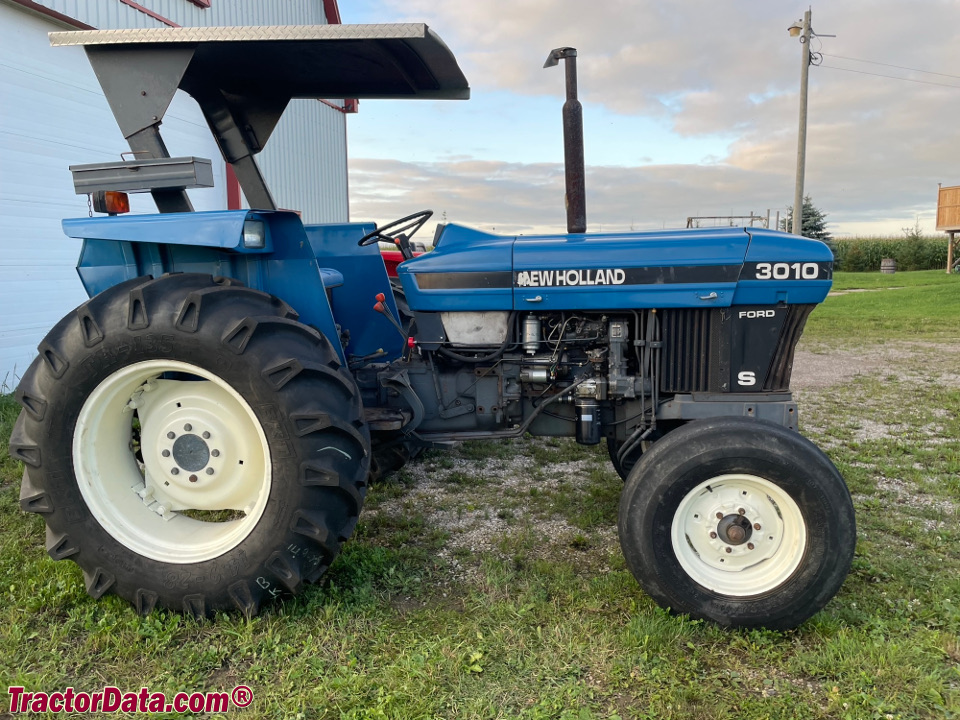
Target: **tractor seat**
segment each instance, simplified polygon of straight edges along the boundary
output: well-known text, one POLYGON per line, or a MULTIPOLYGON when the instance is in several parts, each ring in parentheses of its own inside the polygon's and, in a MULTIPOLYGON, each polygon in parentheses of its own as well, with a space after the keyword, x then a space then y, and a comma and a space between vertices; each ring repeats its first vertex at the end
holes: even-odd
POLYGON ((344 285, 344 277, 340 271, 330 268, 320 268, 319 270, 324 288, 328 290, 344 285))

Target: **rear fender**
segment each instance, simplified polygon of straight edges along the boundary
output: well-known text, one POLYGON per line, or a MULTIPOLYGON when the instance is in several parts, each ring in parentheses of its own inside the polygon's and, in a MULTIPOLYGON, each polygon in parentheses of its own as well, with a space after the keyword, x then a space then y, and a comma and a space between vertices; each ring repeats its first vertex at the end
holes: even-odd
POLYGON ((377 361, 392 360, 400 356, 403 349, 403 338, 383 315, 373 310, 378 293, 383 293, 388 310, 399 320, 399 316, 386 268, 377 243, 362 247, 357 246, 358 240, 375 229, 374 224, 345 224, 307 225, 305 229, 313 252, 323 266, 335 269, 342 274, 343 283, 330 292, 332 311, 341 328, 349 332, 349 340, 346 346, 347 356, 367 356, 383 351, 377 361))
POLYGON ((300 321, 321 331, 335 347, 343 363, 346 357, 323 283, 319 266, 299 216, 294 212, 239 210, 69 219, 63 221, 64 232, 70 237, 83 239, 83 246, 77 270, 88 295, 92 296, 126 280, 145 275, 159 276, 171 272, 197 272, 234 278, 253 288, 280 297, 299 313, 300 321), (263 221, 265 228, 264 248, 246 248, 243 244, 244 223, 249 220, 263 221))

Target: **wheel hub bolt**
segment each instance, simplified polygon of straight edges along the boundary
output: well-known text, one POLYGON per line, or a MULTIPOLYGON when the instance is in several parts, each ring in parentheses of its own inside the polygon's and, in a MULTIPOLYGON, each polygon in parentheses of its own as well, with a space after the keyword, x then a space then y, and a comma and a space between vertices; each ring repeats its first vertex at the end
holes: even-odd
POLYGON ((171 453, 170 452, 169 450, 163 450, 161 454, 162 454, 163 457, 169 457, 171 453))
POLYGON ((184 425, 184 431, 189 432, 192 430, 192 425, 188 423, 184 425))
POLYGON ((205 439, 209 439, 211 436, 211 435, 208 431, 204 431, 201 436, 205 439))
POLYGON ((754 527, 755 530, 759 530, 761 529, 761 525, 759 523, 755 523, 753 527, 754 527))
POLYGON ((712 531, 711 530, 710 535, 711 539, 716 539, 717 537, 717 533, 712 531))
POLYGON ((171 474, 174 475, 178 475, 180 471, 178 470, 180 469, 175 467, 171 469, 171 474))
POLYGON ((744 515, 745 513, 745 509, 743 508, 739 508, 738 510, 738 514, 740 515, 744 515))
POLYGON ((748 550, 753 550, 755 547, 756 546, 752 543, 748 543, 747 546, 748 550))
POLYGON ((732 548, 730 547, 726 547, 725 550, 725 552, 729 554, 730 553, 732 552, 732 548))
POLYGON ((211 451, 211 455, 214 457, 218 457, 220 456, 220 452, 218 449, 214 449, 211 451))
POLYGON ((724 517, 722 512, 717 512, 716 514, 716 518, 719 519, 723 519, 723 517, 724 517))
POLYGON ((210 467, 209 466, 206 470, 206 474, 211 475, 213 475, 215 471, 214 472, 214 468, 210 467))
POLYGON ((189 481, 192 483, 194 483, 198 481, 198 479, 197 475, 194 474, 189 476, 189 481))
POLYGON ((170 439, 174 439, 176 436, 177 435, 173 432, 171 431, 167 433, 167 438, 170 439))

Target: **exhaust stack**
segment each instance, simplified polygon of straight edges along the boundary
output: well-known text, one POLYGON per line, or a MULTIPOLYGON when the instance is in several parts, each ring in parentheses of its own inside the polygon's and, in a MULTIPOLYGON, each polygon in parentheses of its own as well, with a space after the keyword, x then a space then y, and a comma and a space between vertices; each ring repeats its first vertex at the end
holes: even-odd
POLYGON ((578 99, 576 62, 577 52, 575 48, 565 47, 551 50, 543 68, 556 66, 561 59, 565 60, 566 92, 566 101, 562 109, 565 165, 567 229, 568 233, 586 233, 584 156, 582 107, 578 99))

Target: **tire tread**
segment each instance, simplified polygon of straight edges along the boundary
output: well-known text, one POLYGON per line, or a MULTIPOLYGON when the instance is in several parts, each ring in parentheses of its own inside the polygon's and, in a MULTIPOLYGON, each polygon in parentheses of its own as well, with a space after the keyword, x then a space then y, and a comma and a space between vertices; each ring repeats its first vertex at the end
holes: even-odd
MULTIPOLYGON (((275 578, 279 587, 292 594, 320 578, 340 550, 339 538, 351 535, 364 499, 370 461, 369 434, 363 422, 359 392, 329 340, 314 329, 297 321, 297 313, 280 299, 246 287, 236 280, 195 273, 133 278, 94 297, 61 320, 40 344, 38 357, 25 374, 16 395, 22 409, 10 439, 11 456, 26 463, 20 502, 22 510, 43 514, 47 524, 47 550, 53 560, 70 559, 82 568, 88 594, 95 599, 112 592, 126 598, 143 614, 162 607, 199 617, 227 608, 253 617, 268 596, 258 579, 275 578), (190 343, 211 342, 235 356, 250 354, 257 368, 251 382, 267 367, 257 385, 274 398, 266 411, 262 399, 250 405, 261 420, 290 427, 288 445, 302 458, 313 458, 308 469, 297 460, 291 473, 299 501, 289 510, 287 531, 270 533, 274 553, 265 552, 258 564, 232 565, 223 579, 198 592, 193 584, 180 591, 132 572, 143 562, 158 564, 133 554, 115 566, 116 552, 131 552, 104 534, 116 549, 105 553, 102 540, 87 542, 85 525, 96 521, 80 499, 63 499, 63 471, 48 468, 46 439, 56 427, 53 416, 62 414, 62 398, 78 372, 84 352, 105 353, 122 337, 170 332, 190 343)), ((53 465, 61 461, 54 450, 53 465)), ((169 565, 175 576, 180 566, 169 565)))

